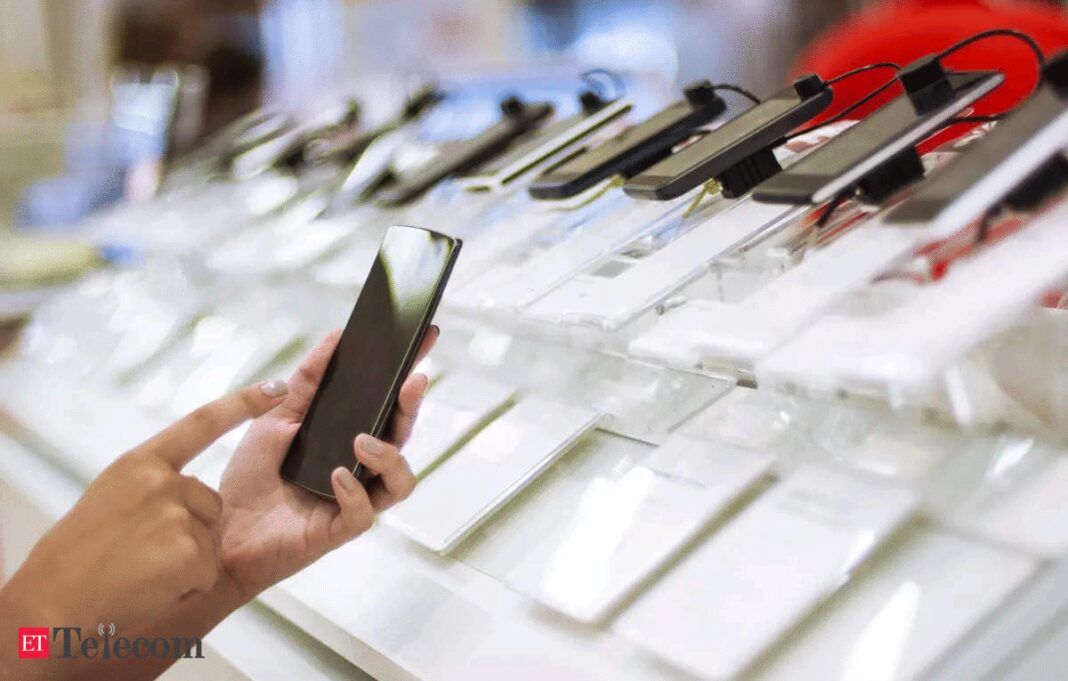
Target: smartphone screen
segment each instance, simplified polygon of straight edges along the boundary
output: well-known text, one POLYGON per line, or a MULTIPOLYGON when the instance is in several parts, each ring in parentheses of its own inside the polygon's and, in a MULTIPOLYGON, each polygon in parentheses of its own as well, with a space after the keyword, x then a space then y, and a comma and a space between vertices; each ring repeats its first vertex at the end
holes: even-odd
POLYGON ((754 190, 754 199, 772 203, 813 204, 827 201, 856 183, 884 163, 905 150, 918 144, 941 128, 945 122, 1000 85, 1005 76, 996 72, 963 72, 948 74, 956 96, 951 102, 926 114, 918 114, 909 98, 903 95, 896 98, 787 169, 763 183, 754 190))
POLYGON ((460 240, 422 228, 395 226, 388 230, 346 327, 305 418, 282 465, 282 477, 320 495, 333 497, 330 475, 339 465, 360 473, 353 449, 354 438, 363 432, 380 438, 389 425, 400 386, 408 375, 461 247, 460 240))
POLYGON ((636 198, 656 200, 667 200, 679 197, 704 182, 719 175, 750 156, 782 140, 784 135, 816 116, 830 105, 834 94, 829 87, 811 98, 802 99, 793 87, 789 87, 749 109, 680 151, 660 162, 628 181, 624 188, 625 193, 636 198))

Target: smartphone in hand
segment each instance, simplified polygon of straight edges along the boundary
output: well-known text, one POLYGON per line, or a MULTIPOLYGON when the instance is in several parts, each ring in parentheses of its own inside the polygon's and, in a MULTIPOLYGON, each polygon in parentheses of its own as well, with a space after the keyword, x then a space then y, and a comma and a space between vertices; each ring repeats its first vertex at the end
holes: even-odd
POLYGON ((387 435, 400 389, 414 363, 461 248, 461 240, 419 227, 396 226, 389 228, 317 392, 280 470, 283 478, 321 496, 332 498, 331 472, 339 466, 350 468, 358 478, 361 468, 354 458, 353 440, 363 432, 379 438, 387 435))

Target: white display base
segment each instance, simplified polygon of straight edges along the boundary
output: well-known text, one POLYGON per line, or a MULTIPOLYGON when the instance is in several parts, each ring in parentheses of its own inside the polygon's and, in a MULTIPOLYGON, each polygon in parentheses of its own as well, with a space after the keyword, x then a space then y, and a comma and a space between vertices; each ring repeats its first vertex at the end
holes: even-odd
MULTIPOLYGON (((213 667, 176 667, 166 679, 205 678, 248 681, 283 679, 322 681, 365 678, 360 669, 379 681, 585 681, 596 678, 617 681, 693 681, 691 677, 642 650, 609 628, 580 625, 507 587, 479 558, 479 551, 459 551, 458 559, 441 557, 417 545, 381 523, 375 529, 274 588, 219 626, 206 640, 213 667)), ((117 455, 163 424, 132 403, 95 386, 74 385, 49 369, 13 359, 0 365, 0 430, 15 433, 22 443, 0 438, 0 527, 8 554, 26 553, 35 536, 72 504, 84 485, 117 455), (8 528, 12 523, 27 528, 24 534, 8 528)), ((935 667, 936 678, 982 678, 1039 633, 1067 605, 1068 571, 1048 568, 1003 607, 1001 617, 978 632, 978 638, 935 667)), ((218 444, 189 469, 207 481, 217 476, 228 453, 225 444, 218 444)), ((523 549, 500 537, 509 559, 520 559, 523 549)), ((528 529, 549 520, 526 517, 521 524, 528 529)), ((501 520, 492 529, 512 527, 501 520)))
POLYGON ((505 587, 501 582, 456 561, 440 557, 408 541, 386 526, 379 526, 358 541, 340 549, 266 594, 262 600, 349 660, 382 681, 419 679, 439 681, 527 681, 586 681, 595 677, 623 681, 688 679, 687 675, 668 669, 610 632, 578 626, 505 587))

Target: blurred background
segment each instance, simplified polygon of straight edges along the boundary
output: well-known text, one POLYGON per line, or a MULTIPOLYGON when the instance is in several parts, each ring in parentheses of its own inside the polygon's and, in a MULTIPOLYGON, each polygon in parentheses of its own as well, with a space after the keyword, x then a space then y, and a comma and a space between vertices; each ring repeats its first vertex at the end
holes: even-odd
MULTIPOLYGON (((376 93, 362 101, 364 122, 388 115, 395 102, 377 92, 404 92, 404 80, 477 84, 484 89, 513 87, 544 97, 551 79, 571 78, 590 67, 626 72, 640 111, 643 92, 658 104, 678 85, 699 78, 740 83, 763 95, 782 85, 802 48, 852 13, 883 6, 953 5, 1009 7, 1010 0, 20 0, 0 2, 0 233, 14 225, 51 226, 74 223, 91 210, 135 193, 141 174, 130 170, 179 154, 239 115, 265 105, 306 116, 352 92, 376 93), (181 75, 177 120, 171 120, 175 83, 181 75)), ((1053 0, 1030 0, 1026 5, 1058 6, 1053 0)))
POLYGON ((794 54, 825 25, 863 4, 858 0, 218 0, 21 0, 0 3, 0 231, 18 223, 64 223, 78 218, 86 205, 110 201, 129 180, 115 169, 153 154, 151 100, 141 89, 126 101, 112 86, 117 67, 142 69, 169 64, 199 67, 186 95, 205 104, 187 107, 200 120, 182 121, 176 134, 179 150, 241 114, 264 104, 296 110, 346 88, 353 79, 402 74, 428 79, 494 72, 575 73, 594 66, 630 72, 662 89, 700 77, 743 82, 762 92, 783 82, 794 54), (116 141, 114 109, 132 112, 121 140, 116 141), (54 178, 35 193, 27 188, 39 178, 54 178))

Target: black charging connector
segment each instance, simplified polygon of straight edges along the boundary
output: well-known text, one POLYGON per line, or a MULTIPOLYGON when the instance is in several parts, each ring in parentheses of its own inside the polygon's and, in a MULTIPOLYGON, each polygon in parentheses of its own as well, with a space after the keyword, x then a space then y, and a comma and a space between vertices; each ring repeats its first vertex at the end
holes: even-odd
MULTIPOLYGON (((1036 209, 1050 197, 1068 187, 1068 161, 1062 153, 1055 153, 1052 157, 1033 172, 1005 197, 1003 205, 1015 210, 1028 211, 1036 209)), ((1041 69, 1041 82, 1062 99, 1068 99, 1068 50, 1063 50, 1047 58, 1041 69)))
MULTIPOLYGON (((1016 210, 1027 211, 1036 209, 1050 197, 1068 187, 1068 161, 1063 154, 1058 152, 1032 173, 1004 198, 1003 205, 1016 210)), ((1052 90, 1060 99, 1068 99, 1068 50, 1062 50, 1048 58, 1042 66, 1041 77, 1042 83, 1052 90)))
POLYGON ((602 96, 590 89, 583 89, 579 95, 579 102, 583 114, 587 115, 592 115, 606 106, 607 102, 602 96))
POLYGON ((947 73, 941 63, 939 55, 932 54, 921 58, 903 67, 898 73, 898 80, 903 87, 917 114, 924 115, 953 101, 955 95, 947 73))
POLYGON ((909 146, 885 162, 881 164, 857 183, 858 194, 861 201, 871 204, 880 204, 897 191, 924 178, 925 170, 917 148, 909 146))
POLYGON ((1068 50, 1062 50, 1051 56, 1046 60, 1042 67, 1041 76, 1042 81, 1056 92, 1061 98, 1068 98, 1068 50))
POLYGON ((722 195, 727 198, 739 198, 766 180, 781 172, 782 168, 774 153, 775 144, 750 155, 740 162, 723 171, 716 179, 720 186, 722 195))
POLYGON ((799 76, 793 83, 793 87, 798 96, 803 100, 806 100, 819 95, 829 87, 829 84, 818 75, 814 73, 810 73, 799 76))
POLYGON ((510 118, 520 118, 526 109, 526 104, 522 99, 515 95, 511 95, 501 100, 499 107, 503 116, 510 118))
POLYGON ((1012 191, 1006 195, 1003 204, 1012 209, 1022 211, 1031 211, 1042 205, 1047 199, 1063 190, 1068 184, 1068 160, 1061 153, 1057 153, 1033 172, 1012 191))
POLYGON ((684 86, 683 93, 686 100, 691 106, 720 109, 718 108, 726 109, 726 104, 717 93, 715 88, 708 79, 701 79, 684 86))
POLYGON ((420 116, 425 112, 445 99, 445 93, 436 87, 432 86, 426 86, 416 91, 406 102, 402 110, 400 118, 403 121, 411 121, 420 116))

